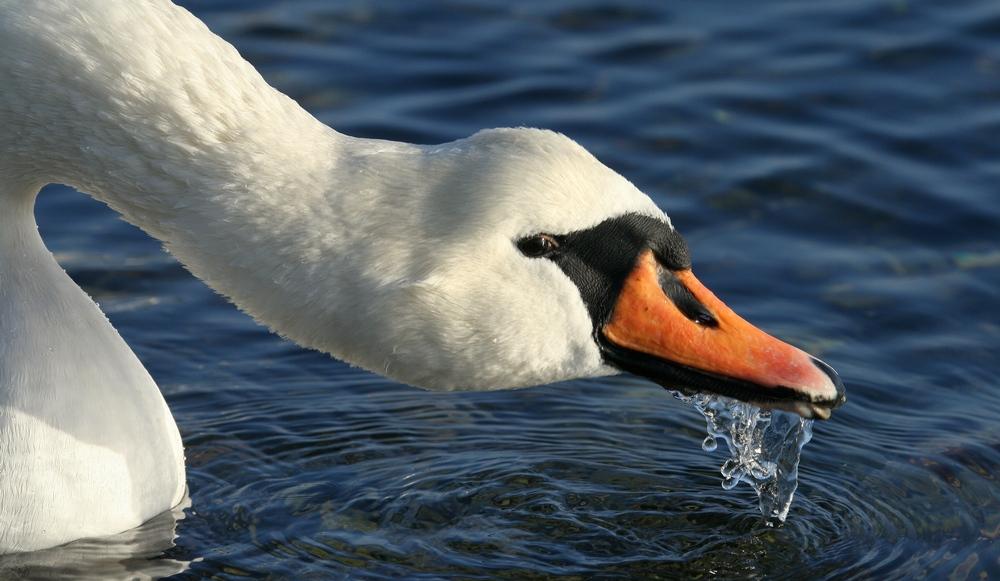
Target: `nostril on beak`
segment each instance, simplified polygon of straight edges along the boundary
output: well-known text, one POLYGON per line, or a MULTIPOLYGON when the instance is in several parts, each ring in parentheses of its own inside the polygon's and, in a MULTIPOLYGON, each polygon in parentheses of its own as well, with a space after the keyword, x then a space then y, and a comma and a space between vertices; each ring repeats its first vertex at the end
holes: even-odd
POLYGON ((708 310, 678 278, 672 271, 657 265, 659 283, 662 291, 689 320, 701 326, 711 328, 717 328, 719 323, 715 316, 708 310))
POLYGON ((827 375, 835 387, 837 394, 835 405, 838 406, 842 404, 846 401, 846 393, 844 384, 835 370, 830 366, 818 358, 810 356, 811 359, 814 365, 827 375))

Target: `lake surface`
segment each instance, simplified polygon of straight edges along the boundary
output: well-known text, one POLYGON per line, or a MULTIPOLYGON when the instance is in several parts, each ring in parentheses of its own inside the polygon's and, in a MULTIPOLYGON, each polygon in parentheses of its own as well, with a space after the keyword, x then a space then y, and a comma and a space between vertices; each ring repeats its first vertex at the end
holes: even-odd
POLYGON ((998 578, 1000 574, 1000 152, 1000 3, 990 0, 935 2, 888 0, 761 1, 750 4, 583 1, 511 2, 507 0, 288 2, 188 1, 183 3, 237 48, 276 86, 330 125, 348 134, 431 143, 451 140, 489 126, 541 126, 567 133, 656 199, 689 241, 698 277, 744 317, 824 358, 843 375, 850 400, 827 422, 818 422, 801 458, 799 491, 784 527, 766 527, 750 488, 721 489, 723 450, 703 452, 704 419, 652 383, 629 376, 579 381, 513 392, 433 394, 397 384, 287 343, 255 324, 183 270, 158 244, 88 197, 54 186, 38 199, 38 219, 47 243, 74 279, 95 298, 159 383, 176 417, 187 449, 191 506, 181 521, 168 515, 130 535, 73 546, 0 564, 28 577, 176 575, 178 579, 581 578, 998 578))

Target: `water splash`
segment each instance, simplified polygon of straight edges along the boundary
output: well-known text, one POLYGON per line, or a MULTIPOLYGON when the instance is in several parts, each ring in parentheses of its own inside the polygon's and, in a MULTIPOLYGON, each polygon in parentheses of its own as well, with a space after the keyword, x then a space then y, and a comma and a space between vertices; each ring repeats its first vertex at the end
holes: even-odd
POLYGON ((691 396, 676 394, 679 399, 693 405, 706 419, 708 435, 702 443, 702 448, 709 452, 715 451, 721 438, 727 445, 730 455, 721 468, 723 489, 732 489, 741 481, 750 485, 758 493, 760 509, 769 525, 785 522, 797 487, 798 467, 802 448, 811 440, 813 421, 788 412, 761 409, 754 405, 718 396, 699 394, 691 396))

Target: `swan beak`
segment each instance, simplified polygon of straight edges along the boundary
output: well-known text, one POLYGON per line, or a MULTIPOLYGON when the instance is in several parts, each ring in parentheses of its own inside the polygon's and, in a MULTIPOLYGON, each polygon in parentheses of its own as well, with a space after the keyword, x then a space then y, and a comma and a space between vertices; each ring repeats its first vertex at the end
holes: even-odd
POLYGON ((626 279, 614 306, 610 320, 601 330, 609 357, 622 368, 686 391, 708 391, 769 407, 789 410, 808 418, 828 419, 832 410, 845 402, 844 385, 831 367, 801 350, 769 335, 741 318, 698 281, 690 270, 668 270, 659 265, 651 250, 645 250, 626 279))

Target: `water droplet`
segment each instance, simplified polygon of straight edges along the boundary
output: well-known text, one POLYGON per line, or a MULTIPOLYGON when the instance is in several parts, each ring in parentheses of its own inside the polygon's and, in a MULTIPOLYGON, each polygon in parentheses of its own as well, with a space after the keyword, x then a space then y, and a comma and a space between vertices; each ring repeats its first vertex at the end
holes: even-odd
POLYGON ((758 493, 760 510, 765 517, 780 523, 786 519, 797 485, 798 465, 802 448, 811 438, 812 420, 805 420, 794 414, 778 411, 762 410, 752 405, 717 396, 695 395, 682 398, 685 402, 690 403, 704 416, 708 434, 701 446, 706 451, 715 451, 719 439, 726 441, 730 456, 721 467, 723 489, 732 489, 741 481, 747 482, 758 493))

